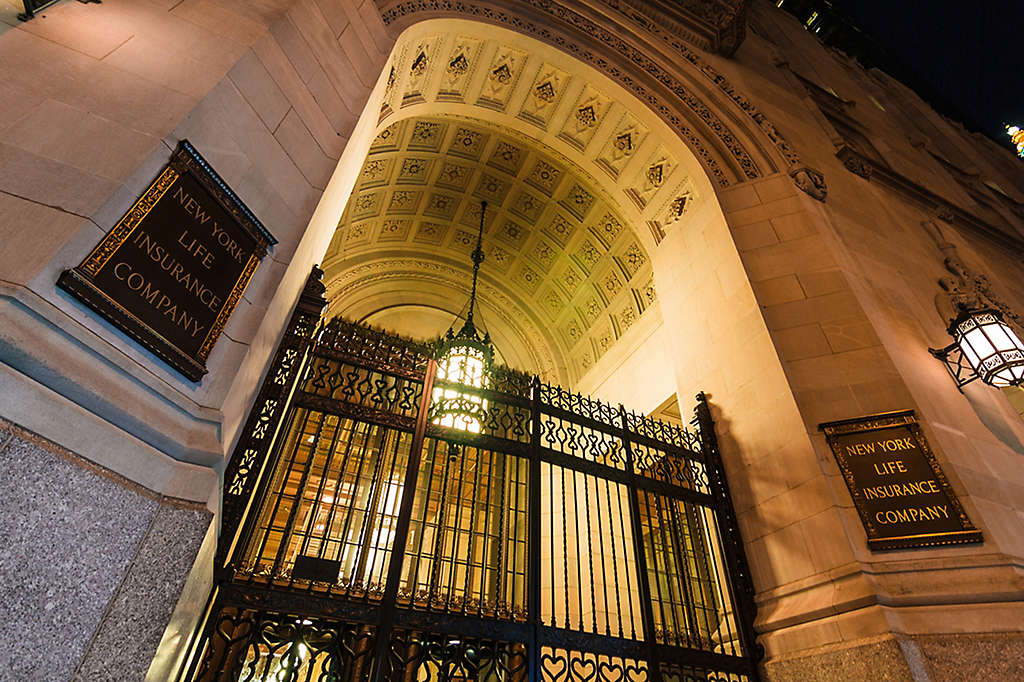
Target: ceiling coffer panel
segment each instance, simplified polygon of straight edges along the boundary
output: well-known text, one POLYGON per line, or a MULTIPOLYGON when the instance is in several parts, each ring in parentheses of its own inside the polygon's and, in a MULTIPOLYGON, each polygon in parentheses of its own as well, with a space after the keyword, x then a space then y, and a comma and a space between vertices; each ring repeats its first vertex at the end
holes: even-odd
POLYGON ((398 121, 381 132, 373 142, 325 262, 354 264, 396 252, 463 265, 467 274, 482 200, 489 202, 483 234, 486 258, 480 274, 520 302, 551 340, 569 381, 584 374, 642 314, 645 308, 641 294, 652 280, 650 259, 633 230, 594 181, 541 144, 513 137, 478 121, 430 118, 398 121))

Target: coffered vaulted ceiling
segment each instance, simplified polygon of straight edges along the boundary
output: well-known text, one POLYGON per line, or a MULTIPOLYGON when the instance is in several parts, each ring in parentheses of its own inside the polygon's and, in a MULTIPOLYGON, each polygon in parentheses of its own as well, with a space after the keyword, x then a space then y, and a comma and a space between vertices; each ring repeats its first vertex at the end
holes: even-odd
POLYGON ((574 384, 640 321, 659 314, 648 251, 691 210, 698 196, 678 158, 653 130, 615 98, 543 53, 530 52, 520 46, 454 34, 407 39, 390 69, 378 136, 372 143, 324 262, 333 312, 365 319, 388 307, 429 305, 455 315, 464 306, 481 201, 488 202, 484 235, 485 261, 481 270, 481 305, 491 332, 509 363, 566 384, 574 384), (503 346, 525 346, 523 353, 503 346))

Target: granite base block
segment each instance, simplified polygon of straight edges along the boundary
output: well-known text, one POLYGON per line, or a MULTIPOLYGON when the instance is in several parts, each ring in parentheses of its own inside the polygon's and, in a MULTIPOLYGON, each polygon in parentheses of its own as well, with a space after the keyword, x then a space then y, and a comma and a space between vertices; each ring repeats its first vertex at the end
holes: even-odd
POLYGON ((6 548, 0 554, 0 594, 6 615, 0 622, 0 639, 11 644, 0 652, 0 678, 15 680, 66 680, 70 679, 156 512, 159 503, 80 466, 16 435, 0 451, 0 546, 6 548))
POLYGON ((950 635, 923 635, 915 637, 923 662, 932 680, 1024 680, 1024 632, 1011 633, 970 633, 950 635))
POLYGON ((130 680, 143 680, 201 545, 212 516, 208 511, 161 505, 125 577, 103 619, 76 674, 76 680, 95 682, 120 682, 130 680))
POLYGON ((69 680, 86 680, 90 682, 143 680, 212 519, 210 512, 196 504, 161 496, 90 462, 14 424, 0 419, 0 547, 0 593, 5 617, 0 620, 0 637, 13 644, 0 651, 0 681, 63 682, 69 680))
POLYGON ((1024 632, 1003 632, 999 633, 966 633, 888 636, 861 644, 822 648, 809 654, 767 661, 762 667, 764 679, 773 682, 904 682, 944 682, 948 680, 984 681, 999 680, 1024 680, 1024 632))
POLYGON ((770 682, 829 682, 861 680, 875 682, 916 682, 899 643, 892 637, 857 646, 848 646, 841 648, 820 649, 809 655, 767 661, 762 667, 764 679, 770 682))

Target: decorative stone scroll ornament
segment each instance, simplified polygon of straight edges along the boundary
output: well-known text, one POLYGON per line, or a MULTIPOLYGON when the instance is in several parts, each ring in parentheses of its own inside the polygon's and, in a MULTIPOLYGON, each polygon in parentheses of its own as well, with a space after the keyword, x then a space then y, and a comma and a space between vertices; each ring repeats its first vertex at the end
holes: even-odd
POLYGON ((970 271, 957 256, 955 246, 947 242, 939 244, 946 257, 943 263, 950 274, 939 279, 942 292, 936 295, 935 302, 937 312, 948 324, 947 330, 954 342, 941 349, 929 349, 934 356, 942 360, 959 388, 979 377, 985 383, 999 387, 1021 385, 1024 381, 1024 346, 1017 332, 1024 328, 1024 320, 993 290, 987 277, 970 271))
MULTIPOLYGON (((466 16, 498 24, 554 45, 598 70, 630 91, 666 121, 688 145, 715 183, 724 188, 735 182, 762 177, 764 173, 734 130, 690 87, 645 52, 586 16, 560 3, 547 0, 524 0, 523 4, 547 17, 548 21, 534 22, 522 15, 483 3, 470 2, 466 0, 392 0, 379 4, 384 23, 390 25, 417 14, 466 16), (641 71, 675 96, 691 116, 680 116, 680 108, 667 104, 663 94, 650 89, 634 75, 605 56, 588 49, 584 42, 584 36, 597 41, 620 56, 625 63, 641 71), (705 141, 704 134, 716 137, 716 144, 728 153, 735 179, 731 179, 705 141), (701 125, 702 131, 694 130, 689 124, 693 119, 701 125)), ((771 143, 782 163, 777 165, 771 158, 761 157, 771 173, 779 170, 778 166, 810 171, 817 178, 805 185, 817 193, 823 192, 824 182, 820 173, 806 168, 798 155, 774 124, 726 79, 694 51, 659 28, 651 33, 667 42, 684 58, 679 64, 690 64, 702 77, 707 79, 747 116, 771 143)), ((734 15, 742 24, 743 11, 734 15)), ((642 21, 649 30, 651 21, 642 21)))
POLYGON ((826 198, 828 189, 823 176, 821 173, 807 166, 799 166, 790 170, 789 173, 797 187, 799 189, 818 201, 824 202, 826 198))
POLYGON ((955 253, 945 258, 944 265, 949 274, 939 278, 938 283, 943 291, 935 296, 936 309, 945 320, 952 319, 965 310, 975 310, 991 308, 1000 312, 1004 318, 1010 321, 1020 330, 1024 330, 1024 318, 1011 308, 992 288, 990 280, 985 275, 972 273, 955 253))
POLYGON ((872 167, 865 162, 863 158, 857 155, 849 154, 839 156, 847 170, 865 179, 870 179, 872 174, 872 167))

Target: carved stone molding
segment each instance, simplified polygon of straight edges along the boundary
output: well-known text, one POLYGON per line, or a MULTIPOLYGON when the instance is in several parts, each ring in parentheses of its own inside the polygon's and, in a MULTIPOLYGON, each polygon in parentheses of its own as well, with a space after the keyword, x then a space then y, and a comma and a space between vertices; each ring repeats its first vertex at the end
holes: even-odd
MULTIPOLYGON (((764 172, 733 130, 692 90, 662 67, 661 63, 589 18, 559 3, 548 0, 524 0, 523 5, 558 22, 535 23, 523 15, 464 0, 399 0, 382 4, 382 18, 387 25, 414 15, 439 16, 463 16, 495 23, 554 45, 597 69, 633 93, 655 111, 686 141, 717 185, 726 187, 735 182, 762 177, 764 172), (667 105, 662 94, 651 90, 627 71, 587 47, 584 42, 597 41, 654 80, 678 98, 691 115, 685 120, 678 112, 680 108, 667 105), (736 178, 730 178, 721 167, 703 138, 687 124, 694 115, 708 136, 714 138, 718 147, 728 152, 736 178), (557 24, 565 33, 551 30, 557 24)), ((750 133, 766 137, 781 158, 783 167, 800 166, 800 158, 772 122, 694 51, 677 39, 669 37, 661 26, 645 26, 649 31, 668 43, 684 57, 682 63, 689 64, 714 85, 755 124, 760 133, 750 133)), ((765 159, 765 163, 774 167, 772 159, 765 159)), ((779 169, 771 167, 769 173, 779 169)))
MULTIPOLYGON (((357 288, 377 282, 403 279, 436 282, 450 288, 455 284, 466 284, 469 275, 465 270, 433 260, 409 258, 389 258, 355 266, 332 276, 329 287, 329 299, 340 300, 336 292, 350 293, 357 288)), ((539 366, 534 369, 542 378, 563 381, 567 379, 560 367, 565 367, 567 363, 558 361, 551 349, 555 342, 541 334, 539 323, 533 321, 524 308, 501 290, 486 281, 480 281, 479 286, 480 297, 498 317, 505 327, 520 335, 525 343, 528 353, 536 359, 539 366)), ((466 286, 463 292, 468 297, 470 287, 466 286)), ((342 311, 330 310, 332 316, 342 311)))
POLYGON ((872 170, 871 166, 865 163, 862 157, 858 155, 847 155, 841 159, 845 167, 851 172, 863 178, 867 179, 871 179, 872 170))
POLYGON ((822 174, 815 169, 805 166, 800 166, 791 169, 789 173, 798 189, 799 189, 818 201, 824 202, 827 195, 828 189, 822 174))
POLYGON ((663 0, 605 0, 606 4, 651 30, 655 28, 660 35, 663 26, 671 35, 683 38, 700 49, 728 56, 733 55, 746 36, 746 0, 677 0, 670 2, 663 0))
POLYGON ((938 282, 943 292, 936 295, 935 303, 937 311, 947 324, 960 313, 969 310, 994 309, 1002 313, 1006 321, 1017 327, 1018 330, 1024 330, 1024 319, 994 291, 987 276, 973 272, 961 261, 954 245, 946 244, 943 251, 948 254, 944 260, 944 266, 949 274, 940 278, 938 282))
POLYGON ((1019 236, 1010 234, 966 210, 950 202, 923 186, 848 146, 844 146, 835 154, 847 169, 871 182, 876 182, 894 191, 940 220, 964 229, 973 234, 984 236, 1020 255, 1024 253, 1024 240, 1019 236))

